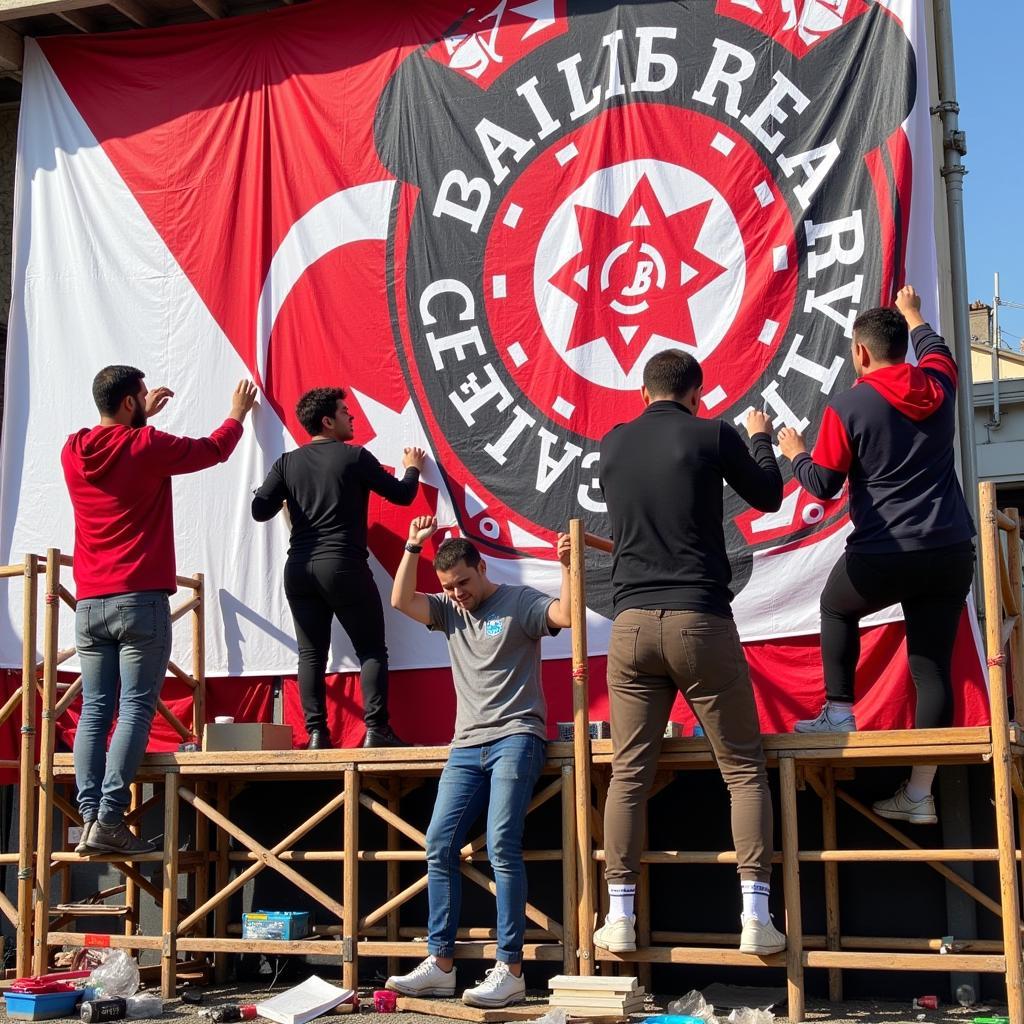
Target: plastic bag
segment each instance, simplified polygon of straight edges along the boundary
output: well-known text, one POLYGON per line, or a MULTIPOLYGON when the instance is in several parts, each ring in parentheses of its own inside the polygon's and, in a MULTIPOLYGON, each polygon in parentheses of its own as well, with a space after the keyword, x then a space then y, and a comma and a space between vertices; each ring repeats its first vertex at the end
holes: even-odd
POLYGON ((567 1024, 567 1014, 565 1009, 560 1007, 554 1007, 542 1016, 532 1023, 535 1024, 567 1024))
POLYGON ((139 968, 135 959, 122 949, 114 949, 105 961, 93 970, 88 981, 88 985, 96 988, 103 997, 112 998, 128 998, 138 991, 140 984, 139 968))
POLYGON ((707 1003, 702 994, 696 990, 692 990, 686 995, 670 1003, 666 1010, 667 1014, 690 1016, 703 1020, 708 1024, 720 1024, 714 1012, 714 1006, 707 1003))
POLYGON ((774 1024, 775 1016, 770 1010, 746 1008, 733 1010, 728 1019, 729 1024, 774 1024))

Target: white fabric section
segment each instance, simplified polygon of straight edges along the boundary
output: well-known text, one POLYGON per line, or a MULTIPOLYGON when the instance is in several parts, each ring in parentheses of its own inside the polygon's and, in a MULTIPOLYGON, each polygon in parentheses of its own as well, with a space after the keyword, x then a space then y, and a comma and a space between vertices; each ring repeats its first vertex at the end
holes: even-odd
MULTIPOLYGON (((0 499, 0 560, 20 562, 26 551, 73 550, 73 518, 58 458, 66 435, 97 420, 89 388, 96 370, 110 363, 129 363, 145 369, 150 386, 167 384, 178 394, 153 425, 170 432, 201 436, 219 424, 228 411, 230 392, 247 370, 88 129, 35 44, 27 40, 16 186, 13 293, 9 335, 0 499)), ((269 406, 257 407, 234 456, 224 465, 174 481, 178 573, 205 572, 207 588, 207 673, 213 675, 294 673, 296 661, 293 626, 281 584, 287 537, 284 521, 256 525, 249 516, 249 496, 290 438, 269 406)), ((444 641, 388 609, 388 640, 394 668, 448 664, 444 641)), ((0 590, 0 665, 21 666, 21 587, 8 584, 0 590)), ((333 647, 332 669, 355 668, 349 643, 338 628, 333 647)), ((188 629, 184 622, 176 628, 174 659, 190 665, 188 629)), ((73 644, 73 614, 62 611, 60 647, 73 644)), ((374 563, 382 593, 390 592, 390 578, 374 563)), ((566 655, 568 640, 549 643, 548 653, 566 655)))

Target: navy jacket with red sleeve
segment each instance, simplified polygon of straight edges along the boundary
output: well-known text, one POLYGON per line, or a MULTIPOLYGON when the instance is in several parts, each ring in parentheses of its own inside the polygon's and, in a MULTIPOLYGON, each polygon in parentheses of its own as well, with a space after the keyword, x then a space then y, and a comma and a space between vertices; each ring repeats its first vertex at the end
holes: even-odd
POLYGON ((969 542, 976 533, 955 469, 954 446, 956 411, 957 366, 947 345, 926 323, 915 328, 910 337, 918 360, 917 366, 906 363, 879 369, 858 380, 853 388, 835 398, 825 410, 812 456, 802 452, 793 461, 794 474, 803 488, 823 500, 835 496, 849 477, 850 514, 854 529, 847 539, 847 549, 867 554, 942 548, 969 542))

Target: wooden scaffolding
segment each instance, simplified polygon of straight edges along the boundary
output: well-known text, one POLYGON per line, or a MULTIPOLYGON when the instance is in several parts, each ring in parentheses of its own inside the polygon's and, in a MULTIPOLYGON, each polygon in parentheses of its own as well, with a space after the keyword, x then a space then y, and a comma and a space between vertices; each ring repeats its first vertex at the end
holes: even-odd
MULTIPOLYGON (((770 766, 778 771, 782 829, 775 860, 781 864, 788 949, 770 958, 740 954, 735 933, 653 932, 649 925, 650 865, 736 864, 734 850, 645 850, 638 896, 638 951, 627 955, 595 950, 592 931, 602 903, 599 866, 604 861, 602 812, 612 754, 610 741, 589 739, 584 560, 586 537, 579 522, 572 523, 574 741, 548 744, 548 763, 530 808, 559 804, 562 848, 529 850, 526 862, 559 861, 563 895, 558 913, 529 905, 526 959, 550 961, 556 972, 590 974, 620 963, 643 975, 656 963, 781 968, 786 974, 791 1020, 804 1018, 804 970, 828 969, 830 996, 841 999, 843 970, 975 971, 1005 975, 1012 1020, 1023 1020, 1018 826, 1024 832, 1024 740, 1009 717, 1006 666, 1013 666, 1014 708, 1024 707, 1024 628, 1022 622, 1020 525, 1016 510, 998 511, 992 484, 981 485, 981 530, 991 727, 821 735, 778 735, 764 738, 770 766), (936 871, 1002 920, 1003 941, 961 941, 949 950, 936 935, 910 939, 844 934, 839 913, 839 864, 851 862, 914 862, 936 871), (913 764, 983 765, 992 770, 997 833, 991 846, 968 849, 924 848, 889 821, 880 818, 842 787, 852 768, 913 764), (872 823, 898 845, 896 849, 852 849, 841 846, 836 815, 840 803, 872 823), (798 829, 800 794, 822 801, 822 840, 812 849, 801 849, 798 829), (951 865, 987 861, 998 864, 1001 890, 995 896, 964 880, 951 865), (826 907, 826 934, 803 934, 801 908, 810 899, 826 907), (820 892, 801 877, 801 864, 824 864, 820 892)), ((180 956, 211 955, 217 978, 224 979, 228 953, 332 954, 349 986, 359 982, 361 957, 386 957, 393 971, 399 957, 425 956, 424 927, 402 919, 402 908, 427 887, 425 873, 402 885, 400 864, 425 861, 425 835, 405 809, 408 797, 441 773, 447 748, 229 753, 178 753, 147 756, 138 782, 154 785, 153 797, 133 805, 132 820, 163 803, 164 849, 116 866, 125 875, 125 926, 120 936, 69 929, 80 908, 50 904, 50 875, 83 860, 66 848, 54 852, 54 810, 74 824, 78 814, 61 789, 74 781, 70 756, 53 756, 53 716, 67 707, 69 690, 57 698, 56 600, 46 603, 34 928, 35 969, 42 971, 54 946, 97 944, 151 950, 160 956, 163 993, 173 995, 180 956), (267 868, 294 883, 323 913, 315 935, 290 942, 256 942, 239 938, 229 918, 229 899, 250 879, 267 868), (311 816, 272 845, 259 841, 231 817, 236 792, 265 780, 312 780, 324 782, 331 795, 311 816), (311 830, 337 814, 339 849, 309 850, 297 848, 311 830), (161 933, 139 934, 139 899, 146 893, 161 907, 161 933), (360 865, 384 864, 383 888, 361 904, 360 865), (326 890, 301 873, 302 863, 337 863, 337 884, 326 890), (179 851, 181 811, 186 806, 196 815, 195 847, 179 851), (386 849, 369 849, 365 837, 371 819, 386 825, 386 849), (147 862, 161 864, 159 884, 139 870, 147 862), (191 880, 183 899, 181 877, 191 880)), ((665 740, 656 789, 686 771, 716 768, 705 738, 665 740)), ((489 959, 496 949, 493 928, 466 928, 460 930, 456 956, 489 959)), ((482 835, 461 851, 465 879, 492 892, 494 884, 478 865, 486 859, 482 835)), ((197 617, 192 678, 202 687, 202 580, 194 577, 195 595, 179 612, 197 617)), ((46 592, 74 604, 59 584, 60 555, 49 553, 46 592)), ((21 903, 16 909, 19 920, 29 920, 21 903)))

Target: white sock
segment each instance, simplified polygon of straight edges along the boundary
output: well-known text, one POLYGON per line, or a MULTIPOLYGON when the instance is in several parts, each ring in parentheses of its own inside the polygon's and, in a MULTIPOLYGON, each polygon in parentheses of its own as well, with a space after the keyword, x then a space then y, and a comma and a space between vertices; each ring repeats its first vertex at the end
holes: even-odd
POLYGON ((914 766, 906 786, 906 793, 908 798, 916 802, 922 800, 931 794, 932 786, 937 769, 935 765, 914 766))
POLYGON ((636 884, 608 884, 610 903, 607 921, 613 921, 622 918, 633 918, 636 884))
POLYGON ((743 905, 742 921, 754 917, 763 924, 769 923, 770 917, 768 902, 770 893, 770 883, 752 880, 741 880, 742 901, 743 905))
POLYGON ((851 702, 828 700, 826 702, 826 709, 832 712, 832 717, 840 719, 851 717, 853 713, 853 705, 851 702))

